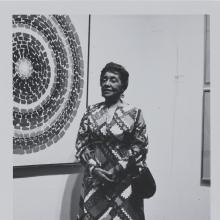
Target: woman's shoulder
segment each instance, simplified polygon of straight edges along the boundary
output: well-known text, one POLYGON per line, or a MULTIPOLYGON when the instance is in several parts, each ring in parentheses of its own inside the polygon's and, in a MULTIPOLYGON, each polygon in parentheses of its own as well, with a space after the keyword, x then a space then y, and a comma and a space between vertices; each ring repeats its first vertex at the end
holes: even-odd
POLYGON ((88 106, 86 111, 88 112, 92 112, 98 109, 104 105, 104 102, 101 102, 97 103, 89 105, 88 106))
POLYGON ((133 104, 123 103, 123 114, 129 115, 134 121, 142 121, 142 123, 145 123, 144 116, 142 110, 139 106, 131 105, 133 104))
POLYGON ((129 115, 132 119, 137 120, 135 119, 139 118, 140 115, 142 111, 141 108, 132 104, 127 103, 123 101, 122 106, 122 113, 123 111, 122 115, 123 114, 129 115))
POLYGON ((125 111, 135 111, 136 112, 140 110, 140 108, 136 106, 129 103, 123 101, 122 106, 125 111))

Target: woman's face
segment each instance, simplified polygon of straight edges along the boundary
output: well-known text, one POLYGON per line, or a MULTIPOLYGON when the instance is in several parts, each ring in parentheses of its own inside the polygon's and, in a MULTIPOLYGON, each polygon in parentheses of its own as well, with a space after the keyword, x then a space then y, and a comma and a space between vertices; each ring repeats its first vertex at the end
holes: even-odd
POLYGON ((102 96, 107 99, 109 98, 113 98, 117 99, 117 98, 119 99, 121 94, 123 93, 123 88, 121 80, 118 74, 110 72, 106 72, 103 76, 101 80, 101 86, 102 96))

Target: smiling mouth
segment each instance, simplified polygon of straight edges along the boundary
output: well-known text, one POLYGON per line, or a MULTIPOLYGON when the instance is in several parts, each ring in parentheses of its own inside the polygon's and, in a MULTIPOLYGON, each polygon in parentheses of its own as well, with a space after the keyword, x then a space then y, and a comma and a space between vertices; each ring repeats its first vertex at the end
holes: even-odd
POLYGON ((112 92, 112 90, 108 89, 104 89, 103 92, 112 92))

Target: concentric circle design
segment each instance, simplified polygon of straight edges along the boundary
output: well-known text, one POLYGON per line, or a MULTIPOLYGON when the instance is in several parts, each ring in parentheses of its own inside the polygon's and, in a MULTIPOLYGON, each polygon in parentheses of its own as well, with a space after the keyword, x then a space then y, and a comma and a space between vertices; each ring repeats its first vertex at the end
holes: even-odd
POLYGON ((37 152, 57 142, 64 135, 74 118, 81 100, 83 89, 83 60, 79 37, 69 17, 65 15, 53 15, 49 16, 35 15, 13 15, 13 98, 14 102, 13 113, 14 137, 13 138, 13 149, 15 154, 19 154, 37 152))
POLYGON ((44 48, 37 39, 30 35, 25 33, 17 32, 13 34, 13 44, 16 46, 13 46, 13 83, 14 101, 18 103, 25 104, 29 104, 37 100, 41 97, 41 94, 45 93, 48 87, 50 78, 50 70, 49 61, 47 57, 47 54, 44 48))

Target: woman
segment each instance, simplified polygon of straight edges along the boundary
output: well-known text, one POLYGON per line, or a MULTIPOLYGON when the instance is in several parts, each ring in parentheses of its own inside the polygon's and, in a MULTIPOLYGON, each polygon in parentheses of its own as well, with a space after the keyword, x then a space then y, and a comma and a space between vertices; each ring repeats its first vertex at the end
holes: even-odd
POLYGON ((86 112, 82 118, 76 142, 76 147, 77 151, 76 156, 84 166, 85 170, 80 201, 78 219, 83 220, 105 220, 118 219, 125 220, 129 219, 136 220, 144 220, 143 199, 136 196, 132 191, 132 180, 139 176, 141 172, 146 166, 145 162, 146 158, 148 141, 146 133, 146 127, 141 110, 122 101, 123 92, 127 89, 129 75, 125 68, 118 64, 112 62, 107 64, 101 72, 100 81, 102 95, 106 101, 88 107, 86 112))

